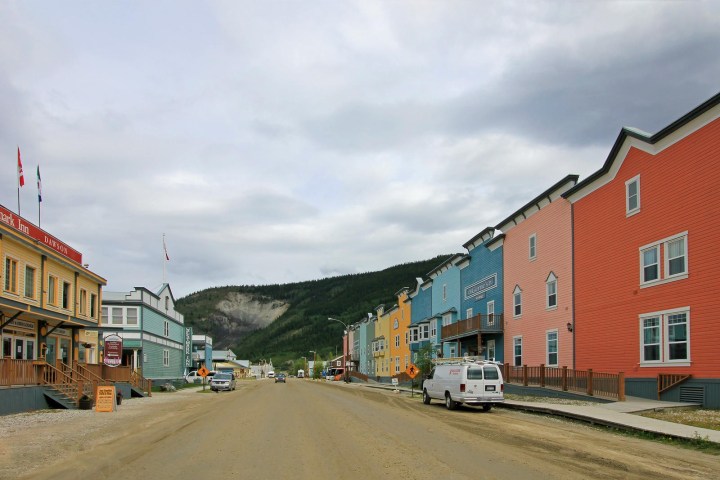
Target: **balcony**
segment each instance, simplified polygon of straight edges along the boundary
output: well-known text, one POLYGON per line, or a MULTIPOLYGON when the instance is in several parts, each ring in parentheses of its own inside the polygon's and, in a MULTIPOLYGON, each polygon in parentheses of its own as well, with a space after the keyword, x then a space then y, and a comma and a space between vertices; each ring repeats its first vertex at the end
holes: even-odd
POLYGON ((485 333, 503 333, 503 314, 484 315, 480 314, 467 319, 448 325, 442 327, 441 336, 443 341, 474 335, 485 333))

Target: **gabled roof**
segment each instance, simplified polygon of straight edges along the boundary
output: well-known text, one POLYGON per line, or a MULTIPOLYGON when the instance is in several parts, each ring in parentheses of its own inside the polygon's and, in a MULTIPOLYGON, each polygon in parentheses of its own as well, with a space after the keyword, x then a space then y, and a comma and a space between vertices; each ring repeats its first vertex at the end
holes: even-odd
POLYGON ((509 230, 546 205, 550 203, 560 196, 566 191, 576 185, 579 176, 572 174, 566 176, 523 206, 499 223, 495 228, 505 233, 509 230))
POLYGON ((488 240, 492 238, 494 234, 495 227, 490 227, 488 226, 469 240, 463 244, 464 248, 469 251, 488 240))
POLYGON ((626 127, 622 128, 606 160, 601 169, 592 174, 561 195, 572 202, 583 196, 583 190, 613 171, 614 164, 618 161, 622 162, 627 152, 625 147, 626 143, 637 140, 652 147, 697 119, 701 121, 699 127, 719 117, 720 111, 704 119, 700 118, 709 112, 720 104, 720 92, 694 109, 653 135, 648 134, 638 129, 626 127))
POLYGON ((467 256, 464 254, 457 253, 452 255, 442 263, 429 272, 428 272, 427 276, 432 278, 432 277, 437 275, 443 271, 448 269, 463 260, 467 256))

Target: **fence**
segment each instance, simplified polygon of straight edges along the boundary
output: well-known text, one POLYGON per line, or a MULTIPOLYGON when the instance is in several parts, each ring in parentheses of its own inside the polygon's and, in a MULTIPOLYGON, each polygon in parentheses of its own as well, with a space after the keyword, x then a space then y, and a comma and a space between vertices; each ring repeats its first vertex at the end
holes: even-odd
POLYGON ((520 384, 524 386, 536 386, 560 390, 625 401, 625 378, 623 372, 614 374, 595 372, 591 369, 585 370, 575 370, 564 367, 547 367, 543 365, 530 367, 526 365, 515 367, 505 363, 504 368, 504 378, 506 383, 513 384, 520 384))

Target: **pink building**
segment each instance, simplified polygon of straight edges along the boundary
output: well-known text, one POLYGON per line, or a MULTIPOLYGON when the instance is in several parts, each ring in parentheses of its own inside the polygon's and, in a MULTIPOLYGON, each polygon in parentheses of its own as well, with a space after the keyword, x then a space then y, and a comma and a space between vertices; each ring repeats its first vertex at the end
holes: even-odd
POLYGON ((503 242, 504 296, 504 334, 505 362, 515 366, 528 365, 535 366, 543 364, 547 366, 574 368, 572 249, 572 217, 571 204, 560 195, 577 184, 578 176, 568 175, 497 225, 496 228, 506 234, 503 242))

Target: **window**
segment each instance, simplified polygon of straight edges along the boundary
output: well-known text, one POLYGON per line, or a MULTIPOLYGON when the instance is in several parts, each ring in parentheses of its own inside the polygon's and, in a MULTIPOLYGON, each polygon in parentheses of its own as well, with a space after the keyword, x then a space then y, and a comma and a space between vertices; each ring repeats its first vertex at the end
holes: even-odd
POLYGON ((487 343, 487 360, 494 361, 496 355, 495 340, 488 340, 487 343))
POLYGON ((35 280, 36 268, 26 265, 25 270, 25 276, 24 293, 25 297, 30 298, 35 298, 35 280))
POLYGON ((466 311, 466 319, 468 319, 472 318, 473 314, 473 308, 468 308, 466 311))
POLYGON ((558 366, 558 334, 557 330, 556 330, 546 332, 547 355, 546 362, 548 366, 558 366))
POLYGON ((640 317, 641 341, 641 365, 651 366, 658 364, 685 366, 689 365, 690 357, 689 332, 689 309, 685 307, 680 309, 643 315, 640 317))
POLYGON ((645 283, 658 280, 659 276, 659 246, 654 246, 641 252, 642 272, 642 283, 645 283))
POLYGON ((57 305, 57 289, 58 281, 57 277, 50 275, 48 278, 48 295, 47 302, 51 305, 57 305))
POLYGON ((106 325, 109 324, 108 317, 108 307, 102 307, 101 314, 101 323, 106 325))
POLYGON ((688 238, 687 231, 651 244, 640 247, 640 287, 645 287, 687 278, 688 272, 688 261, 687 257, 688 247, 688 238))
POLYGON ((514 337, 513 342, 514 342, 513 361, 513 365, 517 367, 522 366, 522 337, 514 337))
POLYGON ((87 314, 87 292, 84 288, 80 290, 79 301, 80 305, 79 306, 79 312, 82 316, 87 314))
POLYGON ((487 322, 488 326, 493 326, 495 323, 495 306, 494 301, 488 301, 487 306, 487 322))
POLYGON ((557 308, 557 279, 552 271, 548 277, 546 281, 546 309, 552 309, 557 308))
POLYGON ((165 349, 163 351, 163 365, 164 367, 168 367, 170 363, 169 359, 170 355, 170 354, 169 350, 165 349))
POLYGON ((626 189, 626 215, 629 216, 639 212, 640 210, 640 177, 636 176, 625 183, 626 189))
POLYGON ((71 297, 70 289, 71 287, 70 283, 66 282, 63 282, 62 287, 62 308, 67 310, 71 307, 70 303, 71 297))
POLYGON ((419 341, 419 329, 418 327, 414 327, 410 329, 411 338, 411 342, 413 342, 414 343, 419 341))
POLYGON ((409 344, 410 340, 409 339, 410 331, 406 331, 405 334, 405 345, 409 344))
POLYGON ((536 234, 532 234, 529 238, 529 260, 533 260, 536 258, 537 242, 536 234))
POLYGON ((169 323, 168 321, 164 321, 164 328, 163 332, 164 336, 168 337, 169 335, 169 323))
POLYGON ((442 318, 442 326, 446 326, 451 324, 452 322, 452 313, 446 313, 448 314, 444 314, 442 318))
POLYGON ((430 338, 436 338, 437 336, 437 325, 436 321, 431 322, 430 338))
POLYGON ((400 373, 400 357, 398 356, 396 357, 395 358, 395 374, 400 373))
POLYGON ((91 294, 90 297, 90 315, 92 318, 96 318, 97 299, 97 295, 95 294, 91 294))
POLYGON ((395 347, 398 348, 399 348, 400 344, 400 335, 395 335, 395 347))
POLYGON ((127 308, 126 311, 126 321, 128 325, 137 325, 138 323, 138 309, 133 307, 134 308, 127 308))
POLYGON ((17 264, 17 260, 7 257, 6 256, 5 269, 5 291, 16 294, 18 293, 17 264))
POLYGON ((447 300, 447 284, 443 284, 442 295, 443 302, 447 300))
POLYGON ((522 314, 522 291, 519 286, 516 286, 513 292, 513 304, 514 308, 513 312, 515 317, 520 317, 522 314))
POLYGON ((427 340, 429 337, 429 326, 428 324, 424 324, 419 327, 421 331, 420 332, 420 340, 427 340))
POLYGON ((112 317, 112 324, 115 325, 119 325, 123 323, 123 309, 120 307, 112 307, 111 311, 112 317))

